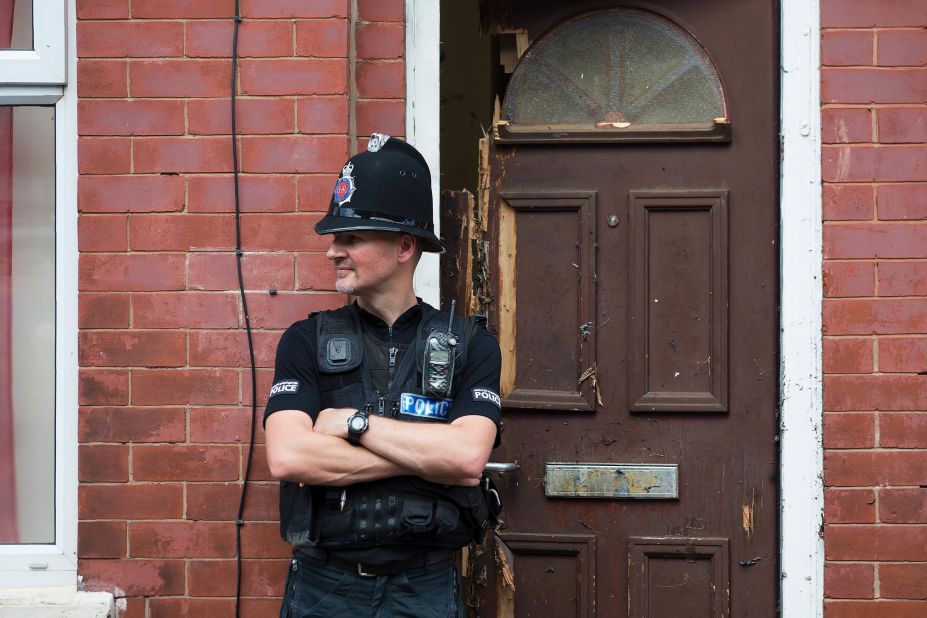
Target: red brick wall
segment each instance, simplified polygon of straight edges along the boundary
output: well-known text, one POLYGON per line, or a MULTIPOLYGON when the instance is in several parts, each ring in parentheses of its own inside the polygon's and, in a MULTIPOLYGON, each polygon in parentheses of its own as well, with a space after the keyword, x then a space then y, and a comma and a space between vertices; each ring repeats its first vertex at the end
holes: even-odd
POLYGON ((927 3, 923 0, 822 0, 822 63, 824 223, 825 519, 825 613, 828 618, 867 616, 927 616, 927 448, 927 377, 918 374, 927 371, 927 138, 927 3))
MULTIPOLYGON (((229 101, 233 1, 226 0, 78 0, 78 17, 80 325, 79 571, 88 589, 108 590, 126 598, 127 616, 231 616, 235 589, 235 519, 246 451, 251 385, 236 276, 229 101)), ((281 330, 313 309, 340 305, 344 298, 330 290, 333 277, 322 255, 327 244, 311 231, 325 209, 333 180, 352 147, 375 130, 403 136, 405 107, 403 0, 242 0, 238 118, 240 137, 243 264, 259 369, 259 405, 271 380, 274 349, 281 330)), ((276 484, 269 478, 259 433, 243 536, 245 615, 274 616, 284 581, 288 549, 277 537, 276 484)))

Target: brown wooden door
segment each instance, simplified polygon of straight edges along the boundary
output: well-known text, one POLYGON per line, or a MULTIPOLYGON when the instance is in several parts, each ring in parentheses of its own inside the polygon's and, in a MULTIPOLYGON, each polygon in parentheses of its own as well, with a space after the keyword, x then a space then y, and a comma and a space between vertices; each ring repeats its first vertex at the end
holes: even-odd
MULTIPOLYGON (((649 126, 615 139, 596 134, 527 132, 521 136, 503 122, 488 147, 491 318, 503 349, 504 436, 493 460, 518 463, 518 469, 501 477, 506 504, 505 527, 474 561, 475 616, 574 616, 771 616, 777 612, 777 198, 776 9, 766 0, 669 0, 644 6, 691 34, 710 56, 725 90, 727 117, 710 129, 649 126)), ((574 3, 514 3, 504 15, 505 27, 525 30, 531 41, 586 9, 574 3)))

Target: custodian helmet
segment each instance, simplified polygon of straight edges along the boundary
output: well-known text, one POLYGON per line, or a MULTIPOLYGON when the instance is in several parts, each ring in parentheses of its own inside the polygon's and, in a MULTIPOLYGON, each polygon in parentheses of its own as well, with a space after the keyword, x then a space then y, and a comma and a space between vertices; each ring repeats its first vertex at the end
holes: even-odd
POLYGON ((411 234, 421 239, 424 251, 443 252, 444 248, 434 231, 431 177, 426 160, 415 148, 400 139, 374 132, 366 150, 350 158, 343 168, 334 188, 328 212, 314 227, 318 235, 359 230, 377 230, 411 234))

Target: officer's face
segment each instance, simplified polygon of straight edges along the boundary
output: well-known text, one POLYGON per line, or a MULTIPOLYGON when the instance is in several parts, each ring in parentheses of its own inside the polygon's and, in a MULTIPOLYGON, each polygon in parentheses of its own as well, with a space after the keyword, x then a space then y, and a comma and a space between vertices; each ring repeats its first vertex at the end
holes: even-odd
POLYGON ((326 257, 333 262, 336 277, 335 286, 338 291, 345 294, 361 295, 365 293, 384 289, 397 271, 401 235, 395 233, 371 231, 355 231, 334 234, 326 257))

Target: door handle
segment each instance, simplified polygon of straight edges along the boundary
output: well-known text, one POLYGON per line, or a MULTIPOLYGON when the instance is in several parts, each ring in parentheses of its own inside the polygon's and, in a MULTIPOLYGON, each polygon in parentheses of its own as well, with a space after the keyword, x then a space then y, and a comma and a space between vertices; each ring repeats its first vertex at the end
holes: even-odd
POLYGON ((495 472, 499 473, 510 472, 515 471, 518 467, 518 463, 507 463, 491 462, 487 462, 484 468, 484 472, 495 472))

